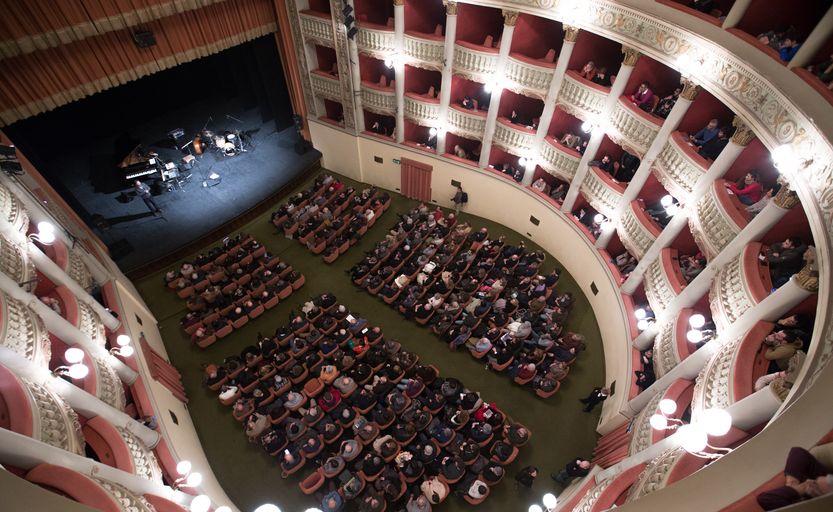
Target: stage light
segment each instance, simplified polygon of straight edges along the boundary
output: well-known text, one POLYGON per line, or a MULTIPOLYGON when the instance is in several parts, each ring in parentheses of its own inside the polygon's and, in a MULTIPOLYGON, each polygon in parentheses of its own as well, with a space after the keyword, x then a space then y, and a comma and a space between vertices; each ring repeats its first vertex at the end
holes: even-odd
POLYGON ((256 508, 253 512, 281 512, 280 508, 275 505, 271 504, 264 504, 256 508))
POLYGON ((557 498, 554 494, 550 493, 546 493, 543 497, 543 503, 545 507, 549 510, 554 509, 557 505, 557 498))
POLYGON ((187 460, 183 460, 177 463, 176 470, 179 475, 184 476, 191 472, 192 467, 192 463, 187 460))
POLYGON ((220 176, 218 173, 214 172, 213 172, 209 175, 209 179, 216 180, 220 178, 220 176))
POLYGON ((211 505, 211 501, 209 497, 205 495, 198 495, 192 499, 189 508, 191 512, 207 512, 211 505))
POLYGON ((680 426, 677 431, 677 438, 681 447, 688 452, 695 454, 701 452, 706 448, 708 439, 705 430, 700 426, 693 424, 689 424, 680 426))
POLYGON ((715 436, 722 436, 728 433, 732 425, 732 418, 729 412, 723 409, 715 408, 711 408, 703 411, 699 416, 697 422, 702 425, 708 435, 715 436))
POLYGON ((666 417, 661 414, 653 414, 649 419, 649 423, 652 428, 656 430, 665 430, 667 427, 667 421, 666 417))
POLYGON ((82 379, 86 377, 89 373, 89 369, 86 365, 78 363, 79 364, 73 364, 69 366, 67 374, 73 379, 82 379))
POLYGON ((75 347, 71 347, 66 350, 64 354, 64 358, 66 362, 70 365, 80 363, 83 361, 85 354, 83 350, 79 348, 75 347))
POLYGON ((593 219, 595 223, 600 223, 604 221, 605 219, 604 215, 597 213, 594 217, 593 219))
POLYGON ((634 315, 637 320, 641 320, 646 318, 647 314, 646 310, 643 308, 639 308, 634 311, 634 315))
POLYGON ((698 329, 690 329, 686 334, 686 339, 690 342, 695 344, 700 342, 703 338, 702 332, 698 329))
POLYGON ((705 324, 705 317, 701 314, 693 314, 689 319, 689 325, 694 328, 698 329, 703 327, 705 324))
POLYGON ((117 345, 121 346, 125 346, 129 344, 131 341, 131 337, 125 334, 121 334, 116 337, 116 341, 117 345))
POLYGON ((660 202, 663 207, 667 207, 672 204, 673 204, 673 197, 669 195, 666 195, 661 198, 660 202))
POLYGON ((658 406, 661 412, 666 415, 671 415, 675 413, 677 409, 677 403, 671 399, 665 398, 659 402, 658 406))

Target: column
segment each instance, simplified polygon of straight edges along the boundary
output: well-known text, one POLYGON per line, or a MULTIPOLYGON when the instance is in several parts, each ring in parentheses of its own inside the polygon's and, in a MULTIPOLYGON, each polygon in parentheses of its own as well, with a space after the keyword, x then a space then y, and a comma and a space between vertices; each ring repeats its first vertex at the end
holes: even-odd
MULTIPOLYGON (((349 66, 351 74, 351 83, 353 98, 355 126, 357 134, 364 131, 366 126, 364 116, 361 89, 361 77, 359 63, 359 56, 358 47, 355 38, 351 39, 347 38, 347 43, 349 55, 349 66)), ((343 20, 343 15, 339 10, 335 13, 343 30, 344 27, 343 20)), ((344 0, 344 4, 354 7, 354 0, 344 0)))
POLYGON ((752 0, 736 0, 726 15, 722 27, 725 29, 731 28, 737 26, 745 14, 749 6, 752 2, 752 0))
POLYGON ((502 94, 502 79, 512 42, 512 38, 519 13, 515 11, 503 10, 504 24, 499 52, 498 62, 493 80, 494 85, 491 95, 484 132, 479 163, 479 167, 484 168, 488 166, 492 142, 502 94))
MULTIPOLYGON (((683 78, 681 82, 682 92, 668 116, 662 125, 657 135, 643 157, 637 170, 627 187, 619 204, 612 218, 614 222, 618 221, 631 202, 637 198, 642 188, 650 175, 652 166, 657 156, 665 146, 672 132, 676 130, 685 114, 688 110, 699 92, 700 88, 690 80, 683 78)), ((613 234, 613 229, 603 230, 597 241, 596 246, 600 248, 606 248, 613 234)))
POLYGON ((456 37, 457 15, 457 5, 456 1, 450 0, 446 4, 446 22, 444 50, 444 59, 440 92, 439 126, 437 128, 437 146, 436 151, 437 155, 443 155, 446 151, 446 131, 445 126, 447 119, 451 95, 454 48, 456 37))
POLYGON ((540 155, 540 149, 545 139, 555 111, 559 92, 562 84, 565 72, 575 45, 579 29, 565 24, 563 27, 565 35, 557 61, 552 80, 545 99, 545 102, 533 146, 533 155, 540 155))
POLYGON ((404 102, 405 84, 404 63, 401 57, 404 53, 404 28, 405 24, 404 15, 404 0, 394 0, 394 45, 396 49, 396 54, 393 59, 395 75, 396 115, 396 128, 395 139, 398 144, 404 141, 404 102))
POLYGON ((621 286, 622 293, 632 295, 642 281, 645 272, 649 265, 658 257, 661 250, 670 245, 688 224, 688 214, 686 209, 680 208, 662 231, 643 256, 636 267, 621 286))
POLYGON ((833 6, 831 6, 812 31, 788 65, 789 68, 804 67, 812 63, 811 60, 820 50, 833 33, 833 6))
POLYGON ((624 58, 609 93, 598 119, 588 121, 597 126, 592 133, 586 149, 579 164, 575 175, 571 183, 561 208, 563 212, 570 213, 575 205, 582 184, 589 170, 588 163, 596 158, 596 153, 605 134, 605 126, 612 110, 627 85, 628 80, 641 54, 635 49, 623 46, 622 51, 624 58))

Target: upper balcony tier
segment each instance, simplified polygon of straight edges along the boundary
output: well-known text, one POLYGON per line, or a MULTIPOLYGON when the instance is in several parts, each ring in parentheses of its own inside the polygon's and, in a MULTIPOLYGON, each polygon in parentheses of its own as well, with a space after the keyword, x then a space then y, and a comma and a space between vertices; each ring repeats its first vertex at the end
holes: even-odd
POLYGON ((660 325, 659 330, 654 342, 653 353, 654 371, 658 379, 670 371, 689 356, 696 350, 696 346, 687 340, 686 335, 690 328, 689 319, 694 314, 694 310, 687 308, 681 310, 674 318, 660 325))
POLYGON ((637 260, 641 260, 645 253, 657 238, 663 229, 646 213, 644 203, 640 200, 636 200, 631 202, 628 208, 624 211, 620 221, 617 226, 617 231, 620 239, 625 247, 637 260))
POLYGON ((447 129, 451 132, 466 138, 482 140, 484 135, 487 113, 484 111, 466 109, 458 105, 450 105, 449 108, 447 122, 447 129))
POLYGON ((505 77, 510 82, 506 87, 511 90, 533 98, 545 99, 554 75, 555 63, 545 59, 533 59, 517 53, 512 53, 508 58, 505 70, 505 77))
POLYGON ((674 132, 657 157, 652 167, 654 174, 668 192, 684 204, 692 191, 699 178, 705 174, 710 166, 710 162, 699 155, 693 146, 689 145, 687 138, 681 132, 674 132))
POLYGON ((673 299, 677 297, 687 285, 681 271, 677 249, 666 247, 660 253, 658 258, 646 269, 644 285, 647 298, 652 310, 658 315, 662 313, 673 299))
POLYGON ((493 137, 493 144, 517 156, 525 156, 529 155, 534 145, 535 135, 536 131, 534 129, 512 123, 509 119, 503 118, 498 118, 493 137))
POLYGON ((547 136, 541 148, 541 157, 539 165, 550 173, 567 182, 571 182, 575 174, 581 159, 581 154, 577 151, 570 149, 559 143, 552 136, 547 136))
POLYGON ((391 26, 378 25, 367 22, 362 22, 358 27, 359 31, 356 37, 356 42, 360 52, 380 59, 384 59, 396 52, 394 38, 394 28, 391 26))
POLYGON ((645 154, 658 134, 663 120, 644 111, 622 95, 615 106, 609 120, 609 126, 606 132, 609 138, 621 146, 628 152, 636 155, 641 159, 645 154))
POLYGON ((690 229, 698 246, 709 261, 715 256, 749 223, 749 214, 742 203, 725 186, 727 180, 719 179, 714 182, 695 206, 695 212, 689 219, 690 229))
POLYGON ((404 114, 406 118, 421 126, 436 127, 439 122, 439 112, 440 110, 439 99, 426 95, 422 95, 411 92, 407 92, 404 99, 405 105, 404 114))
POLYGON ((558 97, 557 102, 566 112, 584 121, 595 121, 601 113, 604 103, 609 92, 609 88, 594 83, 579 76, 576 71, 568 70, 565 75, 558 97))
POLYGON ((756 242, 748 244, 740 254, 720 269, 713 282, 710 294, 710 304, 714 322, 719 329, 725 328, 735 321, 745 312, 769 296, 772 289, 772 283, 768 265, 758 258, 763 244, 756 242))
POLYGON ((606 217, 611 218, 613 215, 624 193, 625 185, 613 179, 609 174, 597 167, 592 166, 587 173, 581 185, 581 193, 594 209, 606 217))
POLYGON ((300 10, 299 15, 301 32, 305 41, 307 41, 331 48, 334 47, 334 37, 332 19, 330 15, 316 11, 310 10, 300 10))
POLYGON ((474 44, 464 41, 459 41, 455 43, 454 54, 454 60, 453 65, 454 73, 467 79, 482 83, 486 83, 495 74, 497 67, 499 50, 494 48, 474 44))
POLYGON ((381 86, 380 84, 364 81, 361 82, 362 103, 363 109, 382 115, 396 116, 396 93, 394 87, 381 86))
POLYGON ((332 75, 322 70, 316 69, 310 72, 311 83, 313 92, 316 96, 338 102, 342 102, 341 93, 341 86, 338 77, 332 75))
POLYGON ((442 35, 428 34, 412 31, 407 31, 404 36, 404 44, 403 51, 408 60, 408 64, 426 69, 435 70, 441 70, 443 65, 445 37, 442 35))

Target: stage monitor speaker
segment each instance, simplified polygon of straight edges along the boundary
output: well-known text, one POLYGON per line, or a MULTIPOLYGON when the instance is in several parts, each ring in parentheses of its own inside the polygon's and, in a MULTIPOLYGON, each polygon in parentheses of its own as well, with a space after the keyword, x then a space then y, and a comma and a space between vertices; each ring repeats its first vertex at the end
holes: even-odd
POLYGON ((155 36, 152 31, 138 31, 134 33, 134 42, 138 48, 149 48, 156 45, 156 41, 155 36))

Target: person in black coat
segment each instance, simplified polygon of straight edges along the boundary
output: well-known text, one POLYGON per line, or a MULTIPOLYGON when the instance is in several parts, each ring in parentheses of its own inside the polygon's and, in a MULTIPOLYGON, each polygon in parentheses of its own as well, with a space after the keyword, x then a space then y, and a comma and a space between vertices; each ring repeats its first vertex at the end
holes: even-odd
POLYGON ((609 396, 610 392, 609 388, 603 387, 595 387, 592 391, 587 397, 579 400, 585 405, 584 412, 588 412, 592 411, 595 406, 600 403, 604 401, 609 396))

